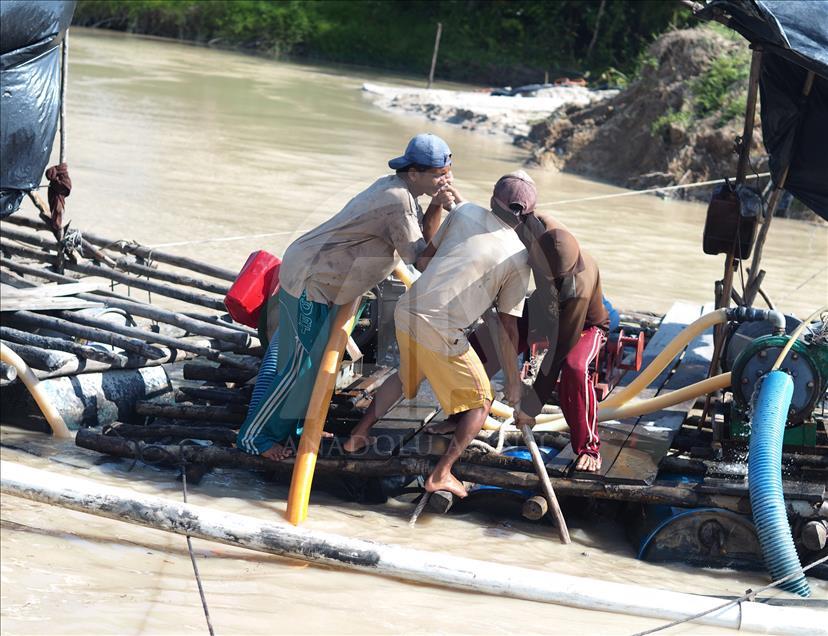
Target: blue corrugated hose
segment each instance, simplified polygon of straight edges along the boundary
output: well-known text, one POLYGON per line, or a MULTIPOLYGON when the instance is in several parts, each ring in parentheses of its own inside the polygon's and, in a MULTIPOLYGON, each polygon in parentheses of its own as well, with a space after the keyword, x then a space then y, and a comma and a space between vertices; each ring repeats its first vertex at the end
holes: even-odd
POLYGON ((794 545, 787 517, 782 487, 781 463, 784 428, 794 389, 793 380, 785 371, 776 370, 768 373, 763 379, 758 394, 754 396, 748 467, 749 490, 752 513, 765 563, 774 581, 799 571, 800 575, 785 582, 779 587, 804 597, 810 596, 811 590, 802 570, 794 545))

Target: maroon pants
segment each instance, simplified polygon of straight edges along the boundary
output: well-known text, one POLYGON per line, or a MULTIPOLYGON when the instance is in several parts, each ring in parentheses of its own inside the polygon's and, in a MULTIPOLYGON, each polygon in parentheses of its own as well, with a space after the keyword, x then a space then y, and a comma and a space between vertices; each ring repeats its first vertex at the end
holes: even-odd
POLYGON ((598 354, 606 339, 604 331, 598 327, 592 327, 582 332, 579 341, 566 357, 561 370, 559 398, 561 410, 570 428, 571 444, 575 454, 587 454, 598 457, 600 442, 597 429, 597 418, 598 404, 594 385, 588 367, 598 354))

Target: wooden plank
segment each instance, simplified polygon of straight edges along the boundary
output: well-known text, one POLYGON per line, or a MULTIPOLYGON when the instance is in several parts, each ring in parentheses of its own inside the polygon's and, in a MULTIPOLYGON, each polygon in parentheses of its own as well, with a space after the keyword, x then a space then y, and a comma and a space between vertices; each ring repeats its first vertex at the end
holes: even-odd
POLYGON ((33 287, 10 289, 4 289, 3 294, 5 298, 25 298, 33 296, 44 297, 56 297, 72 295, 79 293, 97 291, 101 289, 101 286, 93 282, 75 282, 77 283, 37 285, 33 287))
MULTIPOLYGON (((669 449, 674 437, 682 425, 688 409, 692 407, 696 398, 692 398, 667 409, 640 417, 606 476, 607 482, 651 485, 657 476, 659 462, 669 449)), ((701 380, 706 376, 713 347, 713 332, 712 327, 689 342, 676 370, 670 375, 673 365, 668 366, 640 396, 644 399, 667 393, 701 380)), ((687 325, 711 309, 710 305, 702 308, 697 307, 695 316, 685 307, 681 307, 687 325)), ((670 332, 677 334, 680 329, 671 328, 670 332)))
MULTIPOLYGON (((614 422, 599 424, 599 435, 601 442, 602 469, 597 473, 579 472, 573 474, 580 479, 602 479, 611 468, 617 456, 623 447, 634 427, 634 423, 630 421, 614 422)), ((546 464, 548 473, 554 477, 565 477, 577 458, 570 444, 546 464)))
POLYGON ((0 301, 0 312, 10 312, 23 310, 34 311, 52 311, 76 309, 99 307, 103 307, 102 303, 88 301, 72 297, 59 297, 39 296, 11 297, 4 292, 0 301))

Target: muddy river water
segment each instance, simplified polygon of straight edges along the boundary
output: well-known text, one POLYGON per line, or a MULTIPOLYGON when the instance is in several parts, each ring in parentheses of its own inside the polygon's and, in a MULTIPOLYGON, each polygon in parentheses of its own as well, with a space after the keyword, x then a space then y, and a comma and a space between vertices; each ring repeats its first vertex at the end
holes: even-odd
MULTIPOLYGON (((359 89, 362 81, 411 82, 358 70, 292 65, 172 43, 74 30, 71 39, 67 154, 74 186, 66 211, 77 227, 238 268, 250 252, 261 247, 279 255, 293 238, 337 212, 346 201, 386 170, 386 160, 401 153, 408 138, 425 129, 444 136, 454 151, 456 182, 466 197, 485 204, 496 177, 520 166, 527 156, 505 139, 376 109, 359 89)), ((2 632, 10 634, 166 634, 207 633, 184 538, 2 496, 2 632)), ((310 565, 196 540, 194 544, 216 633, 450 633, 627 634, 658 625, 659 621, 451 591, 310 565)), ((571 516, 572 546, 560 546, 551 527, 477 513, 426 518, 412 531, 406 523, 411 506, 393 501, 381 506, 359 506, 319 493, 313 497, 308 528, 487 560, 685 592, 735 596, 767 582, 763 574, 651 565, 637 560, 620 527, 571 516)), ((704 205, 640 196, 551 207, 599 260, 607 296, 620 308, 665 311, 676 298, 703 303, 711 299, 713 281, 721 276, 723 257, 703 256, 701 248, 704 205)), ((785 311, 803 317, 828 299, 828 231, 824 226, 776 219, 765 249, 765 292, 785 311)), ((56 480, 70 474, 178 499, 182 488, 171 472, 121 463, 96 464, 97 457, 51 439, 2 427, 2 458, 49 470, 56 480)), ((217 470, 191 489, 192 502, 281 522, 286 489, 252 476, 217 470)), ((530 168, 544 203, 619 192, 618 188, 568 175, 530 168)), ((667 633, 720 633, 715 629, 683 626, 667 633)), ((814 597, 828 599, 828 583, 813 580, 814 597)))

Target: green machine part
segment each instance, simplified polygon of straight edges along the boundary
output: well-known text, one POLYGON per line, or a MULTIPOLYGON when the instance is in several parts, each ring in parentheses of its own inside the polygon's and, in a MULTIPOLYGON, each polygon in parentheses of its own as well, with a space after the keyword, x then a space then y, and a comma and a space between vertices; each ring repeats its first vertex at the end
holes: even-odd
MULTIPOLYGON (((828 345, 820 342, 810 344, 802 340, 796 340, 779 368, 791 375, 794 381, 794 393, 789 411, 783 443, 787 445, 816 446, 816 422, 809 417, 826 389, 828 378, 828 345)), ((734 362, 732 373, 733 398, 730 421, 730 435, 736 438, 747 438, 750 433, 749 410, 757 382, 769 372, 788 340, 788 336, 775 336, 771 335, 757 338, 741 352, 734 362)))

